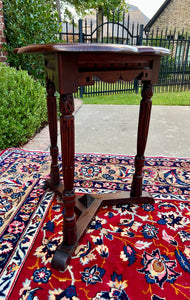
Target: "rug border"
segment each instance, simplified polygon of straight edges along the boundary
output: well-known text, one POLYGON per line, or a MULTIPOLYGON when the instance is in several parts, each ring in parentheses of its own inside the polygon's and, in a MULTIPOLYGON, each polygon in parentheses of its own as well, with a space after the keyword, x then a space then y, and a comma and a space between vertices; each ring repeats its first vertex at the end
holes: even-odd
POLYGON ((10 149, 13 149, 11 148, 7 148, 3 150, 0 150, 0 155, 1 155, 5 152, 10 149))
MULTIPOLYGON (((129 157, 135 158, 135 155, 121 154, 102 153, 88 152, 76 152, 75 155, 97 155, 102 156, 100 155, 106 156, 129 157)), ((4 152, 12 150, 20 150, 26 152, 34 152, 50 154, 50 151, 38 150, 30 150, 22 148, 16 148, 12 147, 14 148, 7 148, 1 151, 0 154, 1 156, 4 152)), ((156 158, 179 159, 185 159, 190 161, 190 157, 184 157, 166 156, 160 156, 162 155, 151 156, 145 155, 145 160, 149 158, 156 158)), ((58 153, 61 154, 61 152, 58 153)))

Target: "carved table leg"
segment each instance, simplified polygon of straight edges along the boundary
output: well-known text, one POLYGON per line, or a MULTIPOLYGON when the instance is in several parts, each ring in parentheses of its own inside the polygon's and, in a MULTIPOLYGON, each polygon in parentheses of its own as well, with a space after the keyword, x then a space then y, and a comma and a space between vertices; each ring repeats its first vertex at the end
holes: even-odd
POLYGON ((124 192, 106 195, 96 195, 90 198, 86 195, 80 199, 76 197, 73 189, 74 181, 74 117, 72 114, 74 110, 74 103, 72 95, 60 95, 60 106, 61 118, 60 116, 61 132, 62 158, 64 185, 63 195, 64 211, 63 242, 57 249, 52 260, 51 265, 53 268, 64 271, 67 266, 80 238, 81 238, 87 228, 101 205, 124 205, 130 203, 153 203, 154 201, 150 194, 146 192, 142 192, 142 169, 144 165, 144 154, 148 132, 149 122, 150 118, 152 90, 150 82, 144 82, 144 87, 142 93, 143 100, 142 98, 140 109, 137 148, 137 155, 135 161, 135 172, 132 187, 131 194, 124 192), (76 222, 74 210, 75 204, 76 199, 76 208, 81 213, 76 222))
POLYGON ((64 209, 64 215, 63 238, 63 242, 58 248, 55 253, 54 257, 52 261, 52 267, 60 269, 64 268, 73 251, 73 246, 75 243, 77 238, 76 225, 76 218, 74 210, 75 202, 75 195, 73 187, 74 185, 74 122, 74 118, 73 114, 74 108, 74 100, 72 94, 66 95, 60 95, 60 110, 61 114, 60 118, 61 134, 62 158, 62 162, 64 185, 63 195, 64 209))
POLYGON ((50 154, 52 159, 51 168, 51 173, 50 171, 51 178, 49 182, 47 180, 46 184, 49 186, 56 186, 59 184, 60 180, 59 172, 58 159, 57 135, 57 107, 55 93, 55 86, 53 82, 48 79, 47 79, 46 83, 47 97, 48 120, 49 124, 49 130, 51 146, 50 147, 50 154))
POLYGON ((137 154, 135 158, 135 173, 133 177, 132 185, 131 190, 131 197, 140 197, 142 194, 142 170, 144 166, 145 159, 144 154, 147 140, 149 125, 151 111, 152 101, 151 99, 153 95, 152 86, 150 81, 144 81, 143 83, 142 98, 140 106, 139 121, 138 127, 137 148, 137 154))

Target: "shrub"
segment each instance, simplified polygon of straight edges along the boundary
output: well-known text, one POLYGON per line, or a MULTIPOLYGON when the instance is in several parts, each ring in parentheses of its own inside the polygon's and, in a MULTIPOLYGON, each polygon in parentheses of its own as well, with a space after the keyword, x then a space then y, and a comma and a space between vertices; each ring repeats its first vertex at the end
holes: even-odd
POLYGON ((57 42, 58 40, 56 35, 59 31, 58 14, 55 8, 54 1, 50 0, 3 0, 3 6, 5 22, 5 33, 7 42, 4 46, 5 51, 7 51, 7 61, 9 65, 18 69, 21 67, 24 70, 28 71, 29 74, 33 76, 37 79, 44 80, 44 64, 42 55, 25 55, 27 54, 20 55, 13 53, 13 49, 31 44, 50 43, 57 42))
POLYGON ((28 75, 27 71, 17 70, 14 68, 6 66, 7 65, 0 64, 0 115, 0 149, 5 149, 5 148, 18 146, 26 142, 29 138, 33 136, 35 132, 39 129, 42 123, 47 121, 46 116, 47 116, 46 101, 46 92, 44 87, 38 82, 28 75))

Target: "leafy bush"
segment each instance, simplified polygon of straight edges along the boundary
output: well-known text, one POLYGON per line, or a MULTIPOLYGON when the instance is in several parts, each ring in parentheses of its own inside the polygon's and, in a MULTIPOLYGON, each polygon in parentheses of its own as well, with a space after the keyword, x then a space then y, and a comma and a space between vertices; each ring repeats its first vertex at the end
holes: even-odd
POLYGON ((58 14, 55 8, 54 1, 50 0, 3 0, 3 6, 5 22, 5 33, 7 41, 7 44, 3 45, 8 54, 7 57, 7 61, 9 65, 17 68, 18 70, 20 67, 24 70, 27 70, 30 75, 33 75, 34 78, 44 80, 44 65, 42 55, 25 55, 27 54, 19 55, 13 53, 13 49, 32 44, 50 43, 57 42, 57 38, 56 35, 59 31, 58 14))
POLYGON ((42 123, 47 121, 46 116, 47 116, 46 101, 46 92, 44 87, 40 83, 35 81, 32 77, 30 77, 26 71, 18 70, 15 69, 2 64, 0 64, 0 135, 0 149, 5 149, 5 148, 18 146, 26 142, 29 138, 33 136, 35 132, 39 129, 42 123))

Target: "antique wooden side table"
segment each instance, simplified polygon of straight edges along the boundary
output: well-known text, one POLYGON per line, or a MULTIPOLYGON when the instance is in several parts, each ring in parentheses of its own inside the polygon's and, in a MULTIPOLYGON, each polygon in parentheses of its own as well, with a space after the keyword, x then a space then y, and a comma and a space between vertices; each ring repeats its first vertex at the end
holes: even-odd
POLYGON ((135 47, 126 45, 102 44, 42 44, 38 45, 31 45, 14 50, 15 53, 40 53, 44 55, 47 93, 48 119, 51 144, 50 153, 52 158, 50 179, 46 184, 53 190, 63 198, 64 209, 63 242, 57 249, 52 260, 52 267, 60 270, 64 270, 68 264, 71 256, 77 245, 79 240, 84 233, 100 206, 105 205, 111 205, 131 203, 153 203, 154 201, 150 194, 142 191, 142 170, 145 159, 144 155, 148 133, 150 116, 151 111, 152 85, 158 81, 161 56, 170 54, 169 50, 164 48, 139 46, 135 47), (74 115, 73 117, 74 106, 73 93, 77 91, 79 86, 94 85, 94 76, 105 82, 112 83, 118 80, 129 81, 137 79, 143 83, 142 96, 140 107, 137 140, 137 154, 135 158, 135 171, 131 187, 131 192, 120 192, 101 195, 85 195, 82 197, 75 196, 74 187, 74 158, 75 154, 74 143, 74 115), (61 144, 63 177, 64 183, 61 184, 58 163, 57 130, 57 112, 55 92, 57 90, 60 95, 60 100, 59 104, 60 108, 61 144))

